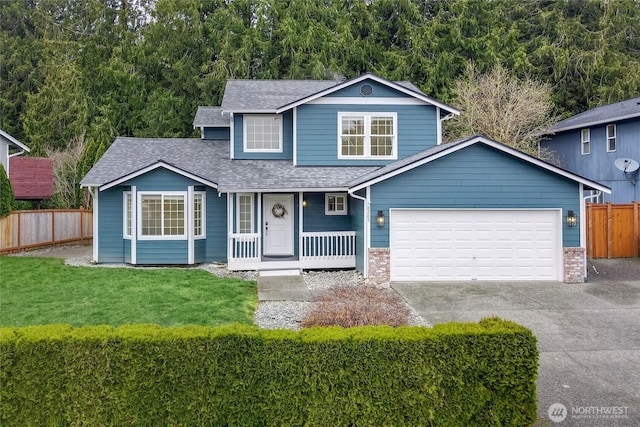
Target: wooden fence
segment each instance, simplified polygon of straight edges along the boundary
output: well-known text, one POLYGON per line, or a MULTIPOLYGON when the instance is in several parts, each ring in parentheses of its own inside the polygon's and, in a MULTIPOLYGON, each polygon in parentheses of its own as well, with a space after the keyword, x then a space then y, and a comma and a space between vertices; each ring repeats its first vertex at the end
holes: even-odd
POLYGON ((586 208, 587 232, 587 253, 589 257, 596 258, 638 257, 640 253, 640 211, 637 201, 630 204, 599 204, 587 203, 586 208))
POLYGON ((81 241, 93 238, 93 211, 81 209, 34 210, 30 211, 14 211, 4 218, 0 218, 0 253, 7 253, 40 246, 81 241))

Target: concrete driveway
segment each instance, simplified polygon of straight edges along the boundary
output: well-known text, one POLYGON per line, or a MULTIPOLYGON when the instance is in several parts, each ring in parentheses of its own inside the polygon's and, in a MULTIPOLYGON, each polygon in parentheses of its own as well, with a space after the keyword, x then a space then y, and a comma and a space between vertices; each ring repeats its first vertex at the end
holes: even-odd
POLYGON ((542 283, 396 283, 391 286, 427 321, 433 324, 454 321, 478 321, 483 317, 496 316, 511 320, 530 328, 537 337, 540 354, 538 385, 538 426, 640 426, 640 274, 634 280, 602 280, 584 284, 542 283))

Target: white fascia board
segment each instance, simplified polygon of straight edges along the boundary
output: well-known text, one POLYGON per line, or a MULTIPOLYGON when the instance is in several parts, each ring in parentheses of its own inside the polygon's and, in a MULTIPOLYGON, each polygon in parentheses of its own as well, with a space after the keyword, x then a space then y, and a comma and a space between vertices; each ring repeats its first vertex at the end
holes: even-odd
POLYGON ((557 129, 552 129, 552 132, 555 133, 563 132, 578 129, 586 128, 603 124, 612 124, 615 122, 633 118, 640 117, 640 112, 629 114, 627 115, 614 117, 597 120, 580 124, 572 125, 564 127, 557 129))
POLYGON ((294 102, 278 108, 276 113, 281 113, 297 106, 308 103, 317 99, 368 79, 387 86, 400 92, 411 96, 417 99, 435 106, 455 114, 459 115, 460 111, 454 108, 420 93, 416 92, 389 80, 381 78, 372 74, 367 73, 360 76, 311 95, 294 102))
POLYGON ((161 161, 129 174, 103 185, 99 187, 99 191, 104 191, 115 186, 159 168, 163 168, 190 179, 210 187, 217 188, 217 184, 213 182, 209 181, 190 173, 161 161))
POLYGON ((308 102, 305 104, 314 105, 422 105, 429 104, 424 101, 415 98, 381 97, 365 97, 361 98, 349 97, 323 97, 308 102))
POLYGON ((14 145, 20 149, 26 151, 26 152, 30 152, 30 148, 6 132, 1 129, 0 130, 0 135, 7 140, 10 144, 10 145, 14 145))
POLYGON ((505 145, 483 137, 477 137, 462 143, 454 145, 449 149, 445 149, 433 155, 404 166, 388 173, 372 179, 351 188, 349 191, 354 192, 366 187, 373 185, 440 158, 477 143, 483 143, 496 149, 505 152, 542 168, 580 183, 586 185, 591 188, 611 194, 611 189, 595 182, 557 167, 521 152, 505 145))
POLYGON ((250 110, 225 110, 225 113, 234 114, 278 114, 277 110, 275 109, 252 109, 250 110))

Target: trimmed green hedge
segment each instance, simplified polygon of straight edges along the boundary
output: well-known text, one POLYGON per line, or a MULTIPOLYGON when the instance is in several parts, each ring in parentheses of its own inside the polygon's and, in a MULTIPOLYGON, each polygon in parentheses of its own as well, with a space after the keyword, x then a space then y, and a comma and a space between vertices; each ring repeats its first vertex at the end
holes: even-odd
POLYGON ((514 323, 494 318, 475 323, 450 323, 430 328, 408 327, 315 328, 301 331, 263 330, 253 326, 233 325, 213 328, 195 326, 166 328, 150 325, 135 325, 116 328, 106 326, 74 328, 67 325, 54 325, 0 329, 0 426, 90 425, 224 425, 263 426, 300 425, 321 426, 358 425, 382 426, 457 425, 531 425, 536 419, 536 382, 538 354, 532 331, 514 323))

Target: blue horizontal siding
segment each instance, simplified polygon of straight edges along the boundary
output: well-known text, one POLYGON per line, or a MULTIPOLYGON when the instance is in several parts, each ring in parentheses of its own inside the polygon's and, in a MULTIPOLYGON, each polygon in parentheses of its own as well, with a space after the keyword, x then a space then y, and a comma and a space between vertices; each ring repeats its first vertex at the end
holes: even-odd
POLYGON ((137 240, 137 264, 157 265, 178 264, 188 264, 188 244, 187 240, 137 240))
MULTIPOLYGON (((348 231, 352 230, 351 219, 349 215, 325 215, 325 193, 305 193, 304 197, 307 202, 307 207, 303 209, 304 218, 303 225, 305 232, 336 231, 348 231)), ((351 212, 351 207, 349 202, 347 213, 351 212)))
POLYGON ((278 159, 282 160, 293 159, 293 114, 290 110, 281 115, 282 119, 282 128, 283 134, 282 138, 283 150, 281 153, 257 153, 253 152, 245 153, 243 143, 243 114, 235 114, 233 123, 234 129, 234 159, 278 159))
POLYGON ((365 79, 362 81, 351 85, 345 88, 327 95, 325 97, 361 97, 365 98, 370 97, 403 97, 410 98, 411 96, 390 87, 382 84, 370 79, 365 79), (370 85, 373 89, 372 95, 367 96, 361 95, 360 88, 364 85, 370 85))
POLYGON ((130 241, 123 238, 123 191, 122 187, 117 187, 98 193, 98 263, 121 263, 125 262, 125 246, 130 246, 130 241))
POLYGON ((590 127, 590 155, 581 155, 581 129, 574 130, 553 135, 547 140, 541 142, 541 147, 549 149, 555 153, 563 168, 612 188, 612 195, 604 195, 604 201, 615 203, 626 203, 640 199, 640 188, 629 182, 622 172, 617 169, 614 164, 615 160, 619 158, 631 158, 640 162, 640 120, 633 119, 616 122, 616 152, 606 152, 606 124, 590 127))
POLYGON ((299 165, 386 165, 394 160, 368 160, 338 159, 338 112, 396 112, 398 119, 397 129, 398 147, 398 160, 431 147, 437 144, 437 120, 435 107, 427 105, 401 105, 397 106, 383 105, 302 105, 297 108, 297 157, 299 165))
MULTIPOLYGON (((389 219, 389 208, 562 208, 565 215, 568 210, 579 212, 580 203, 578 183, 547 171, 487 146, 476 144, 374 185, 371 188, 371 212, 382 210, 389 219)), ((389 225, 381 228, 375 224, 376 218, 372 214, 371 223, 371 247, 389 247, 389 225)), ((567 247, 579 246, 579 227, 569 228, 563 223, 563 245, 567 247)))
POLYGON ((217 127, 213 128, 209 127, 210 128, 204 128, 204 139, 209 140, 230 140, 230 127, 224 128, 217 127))
POLYGON ((227 194, 222 194, 218 196, 217 190, 208 187, 206 195, 206 245, 206 262, 214 261, 227 262, 227 194))

